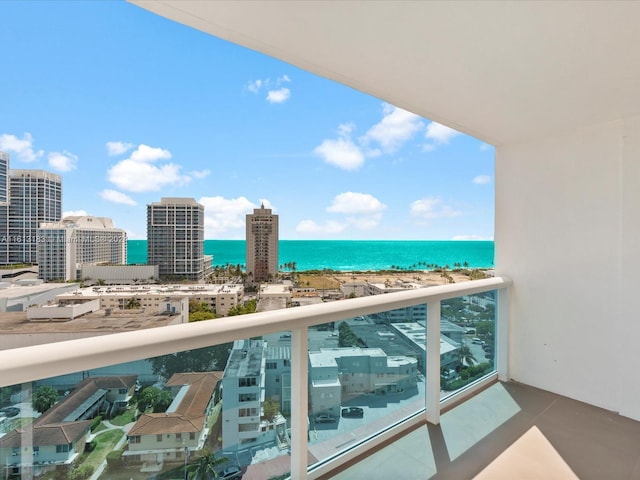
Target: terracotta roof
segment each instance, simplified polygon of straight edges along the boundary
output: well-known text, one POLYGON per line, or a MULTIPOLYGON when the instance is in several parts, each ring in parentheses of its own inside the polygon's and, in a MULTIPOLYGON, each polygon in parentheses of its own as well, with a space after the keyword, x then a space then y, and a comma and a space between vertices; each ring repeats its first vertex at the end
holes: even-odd
POLYGON ((186 433, 202 431, 206 417, 205 412, 217 385, 222 378, 224 372, 196 372, 192 373, 178 373, 173 375, 166 384, 167 387, 189 386, 180 402, 173 412, 145 414, 140 417, 129 432, 129 436, 136 435, 149 435, 165 433, 186 433))
POLYGON ((15 430, 0 438, 0 447, 5 448, 19 447, 25 445, 33 444, 34 446, 57 445, 69 444, 75 442, 87 432, 91 423, 90 419, 85 421, 71 422, 43 425, 33 425, 32 431, 28 431, 23 429, 15 430))
POLYGON ((123 388, 130 388, 135 385, 137 379, 137 375, 123 375, 121 376, 90 377, 85 379, 76 386, 77 389, 81 384, 93 382, 100 388, 104 389, 123 388))
POLYGON ((91 377, 81 381, 69 395, 49 409, 33 422, 30 430, 15 430, 0 438, 0 446, 12 448, 31 443, 36 446, 69 444, 79 439, 87 430, 92 420, 70 421, 64 421, 86 402, 92 395, 98 395, 106 389, 125 387, 135 384, 137 375, 127 375, 111 377, 91 377), (22 439, 28 434, 29 438, 22 439))

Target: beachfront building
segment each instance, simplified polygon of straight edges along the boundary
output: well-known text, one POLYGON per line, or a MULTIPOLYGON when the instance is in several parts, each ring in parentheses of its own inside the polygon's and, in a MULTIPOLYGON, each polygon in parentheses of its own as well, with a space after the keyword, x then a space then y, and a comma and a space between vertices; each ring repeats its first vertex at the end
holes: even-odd
POLYGON ((279 403, 281 412, 286 415, 290 414, 291 410, 291 348, 288 346, 267 346, 265 354, 266 358, 265 363, 265 398, 273 399, 279 403))
POLYGON ((203 449, 211 429, 215 407, 219 400, 218 390, 223 372, 195 372, 191 373, 175 373, 165 385, 172 397, 172 401, 166 411, 161 413, 145 413, 140 416, 127 434, 128 446, 122 455, 125 463, 144 463, 150 471, 159 471, 165 463, 182 462, 190 453, 203 449))
POLYGON ((309 383, 310 415, 325 414, 340 417, 340 407, 344 401, 357 396, 369 394, 385 395, 415 390, 417 383, 418 363, 416 358, 405 356, 389 356, 380 348, 341 347, 343 348, 322 348, 316 352, 309 352, 309 383))
POLYGON ((37 246, 38 276, 45 281, 64 281, 81 279, 81 270, 83 265, 97 265, 103 263, 119 265, 126 264, 127 258, 127 236, 125 231, 114 227, 112 219, 104 217, 82 216, 68 216, 57 222, 42 222, 37 231, 38 239, 37 246))
POLYGON ((9 205, 0 205, 0 264, 37 263, 38 228, 42 222, 57 222, 61 220, 62 214, 62 179, 59 175, 43 170, 9 170, 9 205))
POLYGON ((246 269, 250 281, 256 283, 265 282, 276 277, 278 270, 278 243, 279 239, 278 226, 278 215, 272 214, 272 210, 265 208, 263 203, 259 209, 254 209, 253 214, 246 214, 246 269))
POLYGON ((159 265, 140 264, 122 265, 95 265, 81 264, 78 278, 86 285, 94 285, 92 284, 107 285, 142 284, 156 283, 159 277, 159 265))
POLYGON ((183 279, 193 281, 202 281, 210 271, 211 259, 206 263, 204 252, 204 206, 198 203, 192 198, 185 198, 163 197, 160 202, 155 202, 147 205, 147 250, 148 254, 147 263, 153 265, 159 265, 159 274, 161 278, 183 279))
MULTIPOLYGON (((266 399, 266 343, 261 340, 241 340, 235 342, 225 369, 223 381, 222 447, 226 450, 237 451, 257 446, 273 445, 281 449, 285 448, 288 444, 286 433, 286 420, 279 412, 272 418, 266 418, 264 410, 264 403, 266 399)), ((280 375, 284 376, 285 366, 283 361, 280 375)))

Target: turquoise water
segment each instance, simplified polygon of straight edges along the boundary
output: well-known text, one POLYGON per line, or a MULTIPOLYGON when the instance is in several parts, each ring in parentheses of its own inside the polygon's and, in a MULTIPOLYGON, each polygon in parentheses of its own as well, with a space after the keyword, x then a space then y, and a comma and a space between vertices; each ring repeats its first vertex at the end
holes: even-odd
MULTIPOLYGON (((452 268, 455 262, 462 264, 466 261, 470 267, 481 268, 491 268, 494 264, 494 241, 375 241, 279 240, 279 264, 296 262, 297 271, 327 268, 340 271, 377 270, 389 269, 392 265, 407 268, 425 269, 425 264, 448 265, 452 268)), ((238 264, 245 265, 245 240, 205 240, 205 254, 214 256, 213 265, 238 264)), ((128 240, 128 264, 147 262, 147 240, 128 240)))

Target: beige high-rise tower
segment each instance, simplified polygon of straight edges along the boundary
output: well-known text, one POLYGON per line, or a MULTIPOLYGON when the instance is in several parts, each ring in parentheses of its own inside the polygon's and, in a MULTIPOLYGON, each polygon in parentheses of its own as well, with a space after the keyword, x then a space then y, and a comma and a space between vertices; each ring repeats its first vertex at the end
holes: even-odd
POLYGON ((253 214, 246 215, 246 270, 251 282, 263 282, 275 277, 278 271, 278 215, 272 214, 272 210, 264 208, 264 204, 258 209, 254 209, 253 214))

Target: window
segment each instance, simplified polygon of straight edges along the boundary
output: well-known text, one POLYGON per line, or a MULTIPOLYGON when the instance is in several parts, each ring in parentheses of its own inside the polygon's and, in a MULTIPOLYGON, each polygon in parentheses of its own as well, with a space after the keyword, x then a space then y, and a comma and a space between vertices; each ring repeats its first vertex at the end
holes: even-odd
POLYGON ((176 433, 176 441, 181 441, 182 439, 182 434, 180 433, 176 433))
POLYGON ((162 434, 157 434, 156 437, 156 441, 158 442, 162 442, 162 434))
POLYGON ((239 417, 256 416, 257 416, 258 412, 257 408, 240 408, 239 411, 239 417))
POLYGON ((259 424, 255 423, 250 423, 246 424, 239 424, 238 429, 239 432, 256 431, 258 428, 259 424))
POLYGON ((256 386, 257 384, 257 378, 255 377, 247 377, 243 378, 239 378, 239 387, 256 386))
POLYGON ((196 436, 195 437, 195 432, 190 432, 189 435, 189 439, 191 440, 195 440, 196 436))
POLYGON ((275 362, 266 362, 266 369, 269 370, 276 369, 277 367, 277 363, 275 362))
POLYGON ((127 394, 127 390, 126 388, 123 388, 119 389, 119 394, 122 395, 123 395, 127 394))
POLYGON ((129 443, 132 444, 139 444, 140 442, 140 436, 138 435, 134 436, 130 436, 129 439, 129 443))
POLYGON ((70 451, 70 444, 66 444, 62 445, 56 445, 56 453, 65 453, 70 451))
POLYGON ((257 393, 241 393, 243 394, 239 394, 239 402, 257 401, 257 393))

